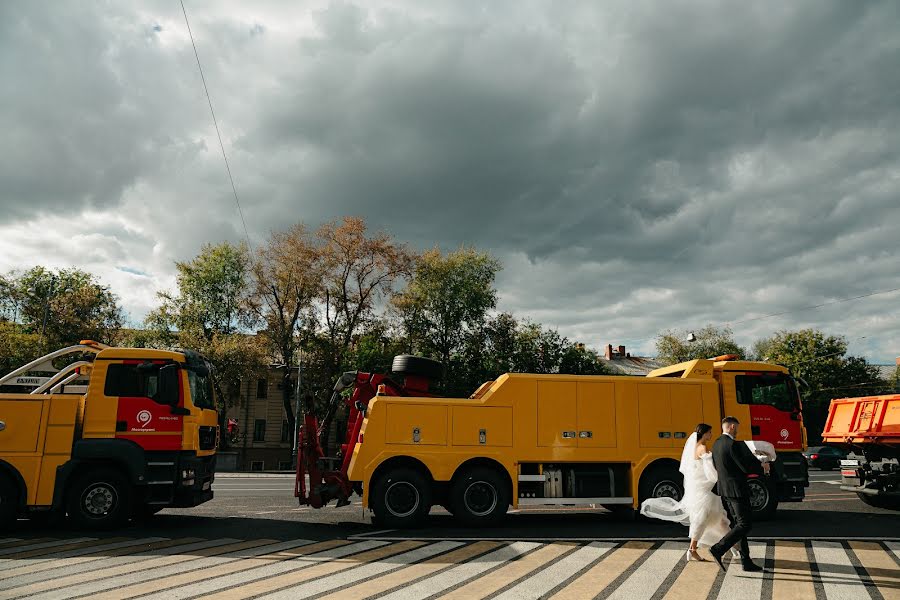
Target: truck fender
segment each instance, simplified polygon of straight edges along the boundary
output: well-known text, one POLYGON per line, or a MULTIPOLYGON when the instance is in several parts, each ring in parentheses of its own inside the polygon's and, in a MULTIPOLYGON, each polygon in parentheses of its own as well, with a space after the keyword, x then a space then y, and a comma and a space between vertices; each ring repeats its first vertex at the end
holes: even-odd
POLYGON ((27 486, 20 472, 12 465, 4 460, 0 459, 0 473, 1 473, 10 477, 17 483, 19 490, 19 508, 25 507, 27 503, 27 486))
POLYGON ((83 439, 75 442, 70 460, 57 468, 56 483, 54 491, 53 506, 56 510, 64 505, 66 487, 73 474, 86 464, 112 464, 120 468, 131 482, 136 485, 143 485, 145 481, 146 460, 144 450, 133 441, 116 439, 83 439))

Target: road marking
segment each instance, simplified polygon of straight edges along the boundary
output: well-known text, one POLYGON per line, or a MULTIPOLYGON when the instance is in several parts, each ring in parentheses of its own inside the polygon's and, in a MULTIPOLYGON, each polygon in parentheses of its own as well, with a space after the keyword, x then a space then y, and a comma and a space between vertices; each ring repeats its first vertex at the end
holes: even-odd
MULTIPOLYGON (((61 563, 63 559, 67 559, 111 551, 121 548, 138 547, 134 552, 140 551, 142 545, 168 539, 166 538, 145 538, 140 540, 124 538, 110 538, 85 544, 76 549, 71 550, 54 555, 52 560, 46 557, 36 558, 10 558, 0 559, 0 577, 10 577, 9 571, 16 571, 26 566, 32 571, 45 569, 61 563)), ((71 564, 71 561, 65 561, 66 564, 71 564)))
POLYGON ((298 549, 297 556, 285 560, 262 565, 253 565, 248 569, 212 579, 204 579, 191 585, 168 591, 160 596, 166 599, 174 597, 181 598, 190 598, 222 591, 229 591, 233 588, 255 581, 264 580, 268 578, 286 573, 295 572, 316 565, 353 555, 358 555, 365 551, 386 546, 384 542, 369 542, 349 543, 343 540, 329 540, 330 545, 324 543, 298 549))
MULTIPOLYGON (((747 573, 743 571, 740 559, 732 559, 729 564, 717 597, 723 600, 731 600, 737 598, 756 598, 761 597, 763 572, 747 573)), ((760 567, 765 557, 766 545, 759 543, 750 543, 750 556, 760 567)))
POLYGON ((549 561, 553 561, 578 547, 569 543, 556 543, 546 545, 506 565, 443 596, 444 600, 465 600, 488 597, 499 590, 536 570, 549 561))
POLYGON ((67 544, 57 545, 24 551, 16 552, 12 554, 7 554, 5 558, 0 560, 0 564, 8 563, 10 561, 17 561, 21 559, 28 559, 58 552, 76 551, 88 547, 102 545, 104 541, 115 543, 125 541, 129 538, 117 537, 119 538, 110 538, 107 540, 98 540, 95 538, 79 538, 83 541, 72 540, 67 544))
POLYGON ((801 542, 789 541, 776 542, 775 549, 775 573, 773 585, 773 598, 789 598, 793 600, 815 600, 816 596, 808 563, 805 544, 801 542))
POLYGON ((665 542, 662 547, 654 551, 646 561, 621 585, 607 598, 611 600, 630 600, 644 596, 648 590, 656 590, 664 581, 668 575, 680 560, 684 560, 685 554, 685 542, 679 543, 665 542))
POLYGON ((682 571, 666 592, 663 600, 694 600, 707 597, 718 577, 720 570, 717 565, 715 569, 708 568, 710 564, 714 564, 707 550, 699 552, 706 558, 707 562, 692 561, 685 564, 682 571))
POLYGON ((241 599, 275 591, 306 581, 318 579, 319 583, 326 580, 328 575, 335 575, 341 571, 351 569, 367 562, 376 562, 382 559, 391 558, 413 549, 423 547, 425 543, 409 542, 402 542, 394 545, 384 544, 379 547, 361 552, 348 552, 348 550, 359 550, 366 542, 349 547, 324 552, 295 564, 286 563, 287 568, 279 575, 259 580, 252 583, 240 585, 240 579, 231 585, 237 585, 221 592, 201 597, 207 600, 214 599, 241 599))
POLYGON ((477 542, 410 566, 393 571, 386 575, 373 579, 367 579, 362 583, 319 598, 322 600, 359 600, 369 596, 386 592, 398 587, 404 582, 408 582, 432 575, 451 566, 485 553, 498 547, 500 543, 494 542, 477 542))
POLYGON ((900 543, 859 540, 803 543, 781 540, 774 543, 751 542, 751 557, 766 560, 766 573, 744 573, 739 562, 732 559, 724 575, 713 562, 685 562, 686 539, 662 544, 636 540, 622 544, 605 540, 589 542, 485 541, 432 540, 428 541, 330 540, 317 542, 301 539, 280 541, 260 539, 168 540, 153 538, 119 541, 108 538, 87 543, 68 540, 32 540, 18 548, 54 543, 49 554, 5 562, 14 567, 0 570, 0 598, 115 600, 183 600, 199 598, 238 599, 248 598, 287 599, 310 597, 319 600, 412 600, 433 597, 462 599, 492 597, 505 600, 524 598, 554 598, 558 600, 649 598, 671 600, 710 598, 750 600, 788 600, 897 598, 900 587, 900 543))
MULTIPOLYGON (((163 581, 157 580, 144 585, 155 585, 153 589, 159 593, 143 596, 141 600, 169 600, 189 598, 197 594, 211 591, 207 584, 212 580, 266 566, 310 555, 349 544, 346 540, 330 540, 311 544, 306 540, 294 540, 264 548, 269 553, 253 558, 238 560, 202 571, 202 582, 197 582, 198 574, 193 572, 174 577, 166 577, 163 581), (275 546, 283 546, 283 550, 272 552, 275 546)), ((140 590, 135 589, 135 595, 140 595, 140 590)))
MULTIPOLYGON (((214 548, 224 543, 229 543, 238 541, 230 538, 223 538, 216 540, 204 540, 163 550, 158 554, 162 556, 151 556, 145 560, 141 560, 142 556, 134 557, 128 557, 103 570, 105 577, 113 577, 117 575, 134 571, 191 559, 191 555, 177 554, 188 552, 201 552, 205 549, 214 548)), ((59 576, 55 573, 45 573, 39 581, 22 587, 13 588, 10 592, 19 595, 26 595, 55 590, 87 582, 98 582, 96 565, 90 565, 95 568, 86 572, 77 564, 70 575, 59 576)), ((48 597, 59 597, 59 593, 53 592, 48 597)))
POLYGON ((814 542, 812 548, 818 568, 819 575, 826 597, 830 600, 834 599, 847 600, 870 600, 871 598, 846 552, 841 544, 837 542, 814 542))
POLYGON ((389 561, 382 563, 375 561, 366 561, 363 565, 356 568, 345 569, 329 578, 324 578, 282 589, 275 593, 264 596, 268 600, 293 600, 297 598, 306 598, 363 581, 371 581, 378 576, 430 558, 457 548, 463 544, 455 542, 440 542, 436 544, 426 545, 395 556, 389 561))
POLYGON ((141 556, 127 557, 131 555, 152 551, 199 541, 199 538, 186 538, 174 540, 166 540, 148 544, 147 541, 157 538, 144 538, 136 546, 113 550, 102 551, 102 555, 62 559, 54 556, 52 560, 47 560, 40 565, 29 564, 0 572, 0 590, 54 578, 82 571, 84 567, 78 566, 84 563, 90 563, 89 568, 103 569, 108 566, 141 560, 141 556))
MULTIPOLYGON (((262 546, 258 546, 247 551, 240 551, 191 562, 188 571, 180 572, 165 567, 155 570, 157 577, 131 585, 119 587, 103 594, 92 595, 92 600, 121 600, 143 595, 165 589, 193 583, 199 578, 208 579, 218 575, 231 574, 238 571, 248 569, 258 564, 267 564, 272 562, 272 558, 259 560, 260 556, 277 557, 273 560, 284 560, 298 557, 298 553, 281 552, 310 544, 311 540, 294 540, 286 542, 275 542, 262 546)), ((145 573, 140 579, 148 579, 145 573)), ((168 591, 166 596, 172 596, 168 591)))
POLYGON ((378 600, 407 600, 411 598, 421 598, 433 595, 470 580, 479 575, 513 560, 541 545, 530 542, 515 542, 500 548, 485 555, 459 565, 382 597, 378 600))
POLYGON ((593 598, 622 573, 626 571, 654 545, 648 542, 629 542, 604 557, 602 561, 593 566, 551 597, 551 600, 576 600, 593 598))
POLYGON ((27 540, 20 542, 13 543, 1 549, 0 550, 0 556, 8 556, 32 550, 36 550, 69 544, 96 539, 94 538, 77 538, 69 540, 63 540, 48 538, 40 538, 30 542, 27 540))
POLYGON ((613 548, 612 544, 601 542, 595 542, 582 547, 514 586, 495 598, 506 600, 515 600, 521 598, 531 598, 542 597, 556 587, 571 578, 582 570, 594 564, 613 548))
POLYGON ((900 590, 900 569, 891 557, 886 553, 881 545, 869 542, 850 541, 850 546, 871 581, 881 593, 884 598, 889 598, 900 590))

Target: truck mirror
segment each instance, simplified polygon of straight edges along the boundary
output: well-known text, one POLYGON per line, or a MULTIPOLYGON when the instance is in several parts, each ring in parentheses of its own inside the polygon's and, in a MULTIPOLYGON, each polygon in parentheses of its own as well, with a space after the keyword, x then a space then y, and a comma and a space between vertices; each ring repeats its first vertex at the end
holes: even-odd
POLYGON ((179 391, 178 387, 179 383, 178 370, 178 366, 174 364, 169 364, 159 368, 158 389, 157 399, 160 403, 172 406, 177 406, 179 398, 179 391))

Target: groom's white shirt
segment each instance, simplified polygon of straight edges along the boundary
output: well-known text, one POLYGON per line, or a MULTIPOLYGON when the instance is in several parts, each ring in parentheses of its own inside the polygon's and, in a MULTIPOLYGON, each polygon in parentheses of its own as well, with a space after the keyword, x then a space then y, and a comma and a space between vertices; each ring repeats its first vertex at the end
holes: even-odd
POLYGON ((732 434, 725 432, 723 432, 723 435, 725 435, 729 437, 734 440, 735 438, 732 434))

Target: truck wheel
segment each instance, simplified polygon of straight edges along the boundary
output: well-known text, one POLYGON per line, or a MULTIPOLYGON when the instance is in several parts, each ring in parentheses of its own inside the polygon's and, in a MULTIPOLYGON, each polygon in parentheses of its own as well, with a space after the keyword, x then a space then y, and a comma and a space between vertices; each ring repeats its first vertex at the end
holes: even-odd
POLYGON ((859 498, 866 504, 873 507, 878 508, 894 510, 900 510, 900 497, 875 496, 862 493, 858 493, 859 498))
POLYGON ((372 508, 379 523, 387 528, 411 528, 419 525, 431 509, 431 496, 430 483, 420 472, 409 468, 398 468, 388 472, 379 478, 372 490, 372 508))
POLYGON ((91 529, 109 529, 121 526, 126 522, 131 512, 131 495, 130 484, 122 474, 112 469, 99 469, 84 473, 75 480, 69 489, 66 506, 69 517, 77 527, 91 529))
POLYGON ((441 379, 443 375, 443 365, 441 362, 427 358, 410 355, 399 355, 394 357, 392 364, 392 372, 397 374, 418 376, 433 380, 441 379))
POLYGON ((0 529, 5 529, 11 525, 15 520, 18 512, 18 488, 9 476, 0 473, 0 529))
POLYGON ((461 522, 468 525, 480 525, 496 523, 506 514, 510 501, 505 478, 494 469, 483 467, 477 467, 467 470, 454 480, 451 486, 450 495, 450 512, 461 522))
POLYGON ((656 498, 669 497, 679 502, 684 496, 683 477, 676 467, 663 466, 659 466, 652 469, 642 476, 639 485, 639 498, 640 502, 650 498, 656 498))
POLYGON ((773 518, 776 512, 778 504, 778 498, 774 488, 767 479, 756 478, 748 481, 749 488, 751 493, 750 502, 754 517, 760 520, 767 520, 773 518))

